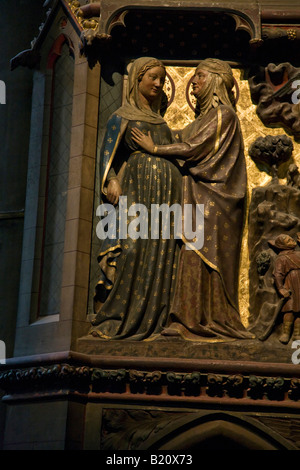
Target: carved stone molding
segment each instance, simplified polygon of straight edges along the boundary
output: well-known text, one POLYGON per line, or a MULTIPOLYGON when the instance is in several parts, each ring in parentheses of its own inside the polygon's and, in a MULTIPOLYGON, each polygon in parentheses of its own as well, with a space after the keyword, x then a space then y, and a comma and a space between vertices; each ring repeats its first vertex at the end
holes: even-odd
POLYGON ((111 61, 113 57, 162 54, 166 58, 181 60, 191 55, 191 59, 209 54, 221 58, 226 54, 235 60, 249 55, 249 48, 253 51, 261 42, 260 16, 257 2, 249 1, 247 7, 239 0, 224 3, 221 8, 212 6, 211 2, 192 0, 180 4, 175 0, 169 0, 162 6, 161 0, 119 0, 115 2, 105 0, 87 3, 82 0, 58 0, 43 3, 48 9, 44 23, 40 25, 39 32, 36 38, 32 40, 31 48, 21 52, 11 60, 11 70, 21 65, 32 68, 37 67, 40 59, 40 48, 51 26, 55 20, 58 10, 62 9, 74 28, 79 38, 79 52, 86 57, 91 68, 99 61, 101 65, 106 58, 111 61), (178 34, 181 28, 185 29, 186 33, 178 34), (156 26, 149 29, 148 22, 156 26), (160 25, 157 15, 162 17, 160 25), (181 15, 185 20, 177 18, 181 15), (193 27, 190 22, 195 22, 193 27))
MULTIPOLYGON (((299 418, 289 416, 279 417, 264 413, 213 411, 178 410, 174 411, 143 409, 127 409, 116 407, 103 409, 100 436, 100 449, 104 451, 126 450, 177 449, 183 450, 194 449, 201 452, 203 442, 220 437, 225 438, 228 446, 236 444, 244 448, 255 449, 273 450, 277 449, 298 450, 300 433, 299 418)), ((204 444, 204 449, 208 450, 204 444)))
MULTIPOLYGON (((235 19, 237 29, 241 28, 246 29, 252 39, 260 37, 260 27, 259 8, 256 2, 248 2, 247 6, 242 2, 238 1, 222 2, 222 10, 233 16, 235 19)), ((160 0, 153 0, 145 2, 142 0, 119 0, 115 3, 110 0, 102 0, 99 2, 100 6, 101 15, 99 23, 99 32, 108 33, 119 14, 133 8, 146 8, 159 9, 162 5, 160 0)), ((207 10, 216 11, 220 9, 212 7, 211 2, 192 0, 185 2, 184 7, 175 0, 169 0, 164 4, 164 8, 181 10, 188 9, 200 11, 202 9, 203 11, 207 10)))
POLYGON ((299 41, 300 39, 300 26, 298 25, 289 25, 285 26, 271 25, 263 25, 262 28, 262 40, 267 41, 275 39, 286 39, 290 41, 299 41))
POLYGON ((160 360, 155 361, 157 367, 144 368, 140 367, 133 368, 130 359, 125 358, 119 363, 119 367, 102 367, 96 364, 90 364, 90 360, 79 364, 74 361, 27 365, 10 367, 6 364, 0 366, 0 387, 5 393, 3 400, 8 401, 12 400, 39 399, 64 395, 71 395, 80 396, 86 400, 107 398, 111 400, 118 399, 150 401, 175 402, 214 402, 221 399, 224 405, 232 403, 243 405, 253 405, 280 406, 290 408, 299 408, 300 402, 300 379, 293 366, 286 368, 287 373, 282 375, 282 369, 270 364, 270 373, 267 373, 268 364, 264 364, 263 368, 259 365, 252 364, 250 368, 245 364, 241 372, 232 363, 221 362, 210 365, 199 361, 192 370, 180 370, 176 367, 159 367, 160 360), (246 372, 252 369, 255 373, 246 372))
MULTIPOLYGON (((223 1, 222 8, 204 0, 188 0, 183 3, 179 3, 175 0, 167 0, 162 7, 161 0, 120 0, 116 1, 104 0, 87 2, 83 0, 46 0, 43 6, 47 9, 45 21, 40 25, 37 37, 33 39, 30 49, 26 49, 13 58, 11 62, 11 68, 13 69, 20 65, 32 68, 36 67, 40 60, 39 51, 39 45, 45 37, 56 15, 58 8, 62 8, 72 23, 79 37, 79 49, 82 55, 86 56, 91 67, 106 54, 111 55, 110 45, 115 27, 122 25, 126 31, 126 22, 128 13, 135 11, 143 14, 148 18, 149 14, 175 12, 177 16, 184 13, 190 13, 195 17, 208 14, 217 14, 221 12, 232 19, 235 24, 235 32, 245 32, 250 50, 245 53, 247 57, 255 55, 262 45, 274 39, 286 39, 291 43, 297 42, 300 37, 299 15, 296 9, 285 7, 284 16, 288 22, 284 25, 268 23, 274 17, 274 11, 261 10, 259 2, 252 0, 246 3, 239 0, 223 1)), ((228 50, 232 50, 232 44, 227 44, 228 38, 219 39, 218 47, 222 48, 224 44, 228 46, 228 50)), ((140 43, 141 39, 135 36, 135 31, 130 31, 131 39, 140 43)), ((168 34, 178 33, 178 27, 168 32, 168 34)), ((210 40, 214 35, 215 31, 210 29, 210 40)), ((159 43, 153 48, 160 48, 159 43)), ((143 54, 143 51, 138 51, 139 55, 143 54)), ((135 26, 139 26, 138 19, 135 26)), ((148 49, 148 44, 143 46, 148 49)), ((199 41, 203 44, 203 38, 199 41)), ((275 14, 275 19, 279 16, 275 14)))
POLYGON ((133 409, 129 410, 123 409, 103 409, 101 432, 101 450, 110 450, 117 449, 121 442, 122 449, 131 450, 136 450, 145 445, 154 438, 164 429, 170 427, 176 427, 184 417, 189 416, 189 413, 163 411, 159 410, 141 410, 133 409))

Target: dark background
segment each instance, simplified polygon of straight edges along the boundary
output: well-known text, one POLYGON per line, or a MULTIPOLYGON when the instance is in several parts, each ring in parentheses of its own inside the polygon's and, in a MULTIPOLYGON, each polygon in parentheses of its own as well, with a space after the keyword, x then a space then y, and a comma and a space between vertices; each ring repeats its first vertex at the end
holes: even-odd
MULTIPOLYGON (((6 357, 11 357, 13 353, 17 311, 21 260, 23 227, 24 219, 23 215, 26 192, 27 166, 31 109, 32 71, 21 66, 13 71, 10 70, 10 60, 21 51, 31 48, 31 42, 38 34, 40 25, 44 20, 46 11, 43 7, 44 0, 0 0, 1 13, 0 18, 0 43, 1 47, 0 62, 0 80, 4 81, 6 86, 6 104, 0 104, 0 339, 6 343, 6 357)), ((2 445, 5 407, 0 401, 0 450, 2 445)))

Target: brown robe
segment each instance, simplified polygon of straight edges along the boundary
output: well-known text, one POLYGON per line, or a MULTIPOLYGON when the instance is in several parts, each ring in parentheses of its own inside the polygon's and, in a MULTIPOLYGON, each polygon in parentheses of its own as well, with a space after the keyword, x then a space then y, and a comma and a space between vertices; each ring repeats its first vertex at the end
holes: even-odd
POLYGON ((292 250, 285 250, 280 252, 276 259, 275 264, 273 275, 274 276, 275 284, 278 290, 285 288, 291 291, 291 295, 288 299, 284 304, 281 310, 284 313, 288 312, 292 312, 296 313, 300 312, 300 252, 292 250))
POLYGON ((238 119, 233 109, 225 104, 212 109, 201 119, 197 119, 183 131, 182 143, 157 147, 157 154, 162 155, 179 157, 185 161, 184 168, 187 174, 183 177, 182 198, 183 204, 204 204, 204 246, 197 250, 186 250, 189 241, 183 238, 185 244, 182 248, 175 297, 169 320, 172 327, 187 340, 206 340, 246 338, 253 338, 252 334, 246 330, 240 319, 238 307, 238 283, 240 251, 244 217, 247 180, 242 137, 238 119))

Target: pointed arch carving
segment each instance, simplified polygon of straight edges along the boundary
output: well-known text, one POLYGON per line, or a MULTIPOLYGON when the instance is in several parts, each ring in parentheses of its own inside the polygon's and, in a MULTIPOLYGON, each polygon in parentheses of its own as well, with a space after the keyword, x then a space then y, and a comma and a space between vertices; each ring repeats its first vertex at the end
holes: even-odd
POLYGON ((276 432, 261 423, 254 417, 245 416, 227 412, 206 412, 196 416, 195 414, 187 415, 181 420, 176 420, 173 426, 166 427, 155 435, 151 442, 148 441, 144 443, 144 449, 151 450, 160 450, 164 451, 171 450, 205 450, 210 448, 209 446, 215 446, 218 442, 230 449, 231 445, 233 449, 250 450, 294 450, 298 449, 296 446, 276 432))

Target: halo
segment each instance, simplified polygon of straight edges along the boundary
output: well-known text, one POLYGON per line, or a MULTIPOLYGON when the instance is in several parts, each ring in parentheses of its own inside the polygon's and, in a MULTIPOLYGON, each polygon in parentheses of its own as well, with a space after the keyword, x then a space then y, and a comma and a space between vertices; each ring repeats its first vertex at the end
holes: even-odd
POLYGON ((164 87, 164 91, 166 95, 168 100, 167 107, 169 107, 172 103, 174 99, 175 93, 175 84, 173 79, 169 73, 167 71, 166 73, 166 77, 164 87))

